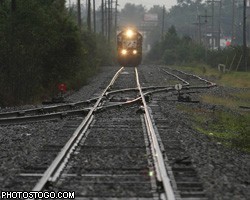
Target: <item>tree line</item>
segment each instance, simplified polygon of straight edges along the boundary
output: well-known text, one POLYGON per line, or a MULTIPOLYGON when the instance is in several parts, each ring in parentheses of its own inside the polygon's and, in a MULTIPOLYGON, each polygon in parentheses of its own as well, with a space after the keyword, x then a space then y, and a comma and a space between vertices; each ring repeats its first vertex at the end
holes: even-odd
MULTIPOLYGON (((220 50, 215 50, 209 49, 205 46, 194 41, 191 37, 187 36, 182 36, 178 35, 175 27, 171 26, 165 34, 162 40, 155 43, 152 48, 147 54, 144 63, 154 63, 172 65, 178 65, 201 64, 206 64, 214 68, 217 68, 218 64, 225 64, 227 69, 231 71, 245 71, 244 65, 242 61, 242 47, 238 45, 231 46, 224 48, 220 50)), ((248 55, 247 62, 250 63, 250 58, 248 55)), ((248 53, 250 50, 248 47, 248 53)))
POLYGON ((111 57, 111 50, 103 51, 103 48, 109 49, 110 48, 102 37, 87 31, 80 31, 74 18, 65 6, 65 2, 61 0, 2 0, 0 3, 0 95, 0 105, 2 106, 29 103, 38 101, 47 96, 56 95, 57 84, 61 83, 65 83, 68 88, 78 88, 86 82, 87 78, 97 71, 100 64, 110 63, 111 57))
POLYGON ((162 41, 157 42, 152 48, 147 55, 146 58, 145 62, 154 62, 163 63, 169 65, 175 65, 173 64, 179 65, 184 63, 199 62, 203 62, 205 59, 205 49, 203 45, 200 45, 196 43, 188 36, 184 36, 182 37, 178 36, 177 32, 174 26, 171 26, 164 36, 162 40, 162 41))

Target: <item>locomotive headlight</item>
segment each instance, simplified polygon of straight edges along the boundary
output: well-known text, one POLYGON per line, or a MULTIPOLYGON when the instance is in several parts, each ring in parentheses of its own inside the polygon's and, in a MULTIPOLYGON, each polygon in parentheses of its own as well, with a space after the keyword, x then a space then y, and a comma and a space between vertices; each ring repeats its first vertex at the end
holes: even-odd
POLYGON ((130 38, 134 35, 134 32, 130 29, 129 28, 126 32, 126 36, 130 38))
POLYGON ((124 48, 121 52, 122 55, 126 55, 127 54, 127 50, 125 49, 124 48))
POLYGON ((134 55, 137 54, 137 50, 133 50, 133 53, 134 55))

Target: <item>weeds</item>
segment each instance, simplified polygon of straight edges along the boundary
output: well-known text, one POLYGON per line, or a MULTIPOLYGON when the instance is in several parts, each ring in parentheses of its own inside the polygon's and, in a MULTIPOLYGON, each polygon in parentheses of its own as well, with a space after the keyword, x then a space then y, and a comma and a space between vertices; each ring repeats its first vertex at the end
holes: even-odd
POLYGON ((200 109, 196 108, 196 109, 188 107, 180 104, 177 108, 189 114, 193 119, 193 127, 200 132, 207 135, 216 141, 220 142, 225 145, 231 147, 250 152, 250 113, 243 114, 239 114, 222 110, 216 110, 212 111, 208 109, 200 109))

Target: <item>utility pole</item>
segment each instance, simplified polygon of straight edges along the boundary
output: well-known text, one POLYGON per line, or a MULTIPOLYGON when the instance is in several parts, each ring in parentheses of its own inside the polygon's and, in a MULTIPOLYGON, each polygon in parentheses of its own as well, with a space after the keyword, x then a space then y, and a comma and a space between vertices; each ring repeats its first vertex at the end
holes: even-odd
POLYGON ((162 37, 162 41, 164 38, 164 32, 165 26, 164 28, 165 22, 165 5, 163 5, 163 9, 162 18, 162 31, 161 35, 162 37))
POLYGON ((107 5, 107 0, 105 0, 105 27, 104 25, 105 29, 105 35, 107 38, 108 34, 108 18, 107 5))
POLYGON ((219 22, 218 29, 218 50, 222 49, 220 47, 220 43, 221 29, 221 16, 222 4, 221 0, 219 2, 220 6, 219 4, 219 20, 218 24, 219 22))
POLYGON ((212 36, 212 49, 214 49, 214 3, 220 3, 219 8, 219 16, 218 29, 219 29, 217 38, 216 42, 218 46, 218 49, 220 49, 220 34, 221 30, 220 32, 221 15, 221 10, 222 4, 221 0, 208 0, 207 3, 211 3, 212 9, 212 34, 211 32, 212 36))
POLYGON ((231 44, 235 43, 234 42, 235 34, 235 0, 233 0, 232 3, 232 20, 231 35, 232 35, 231 38, 231 44))
POLYGON ((199 43, 201 46, 201 15, 199 15, 198 18, 199 34, 199 43))
POLYGON ((246 36, 246 1, 248 0, 244 0, 243 11, 243 64, 246 71, 247 71, 247 51, 246 36))
POLYGON ((193 24, 197 25, 198 29, 198 42, 201 46, 201 24, 202 26, 201 19, 201 15, 198 15, 198 22, 194 23, 193 24))
POLYGON ((102 18, 101 27, 101 32, 103 37, 104 35, 104 0, 102 0, 101 5, 101 12, 102 18))
POLYGON ((110 33, 111 31, 110 35, 112 38, 113 34, 113 0, 111 0, 110 3, 110 33))
POLYGON ((96 17, 95 4, 95 0, 93 0, 93 17, 94 29, 94 33, 96 33, 96 17))
MULTIPOLYGON (((192 24, 198 25, 198 30, 199 40, 199 44, 203 43, 202 42, 201 37, 202 39, 201 34, 202 36, 201 31, 201 25, 206 24, 207 24, 208 20, 206 19, 209 17, 213 17, 208 15, 207 14, 207 10, 205 10, 205 15, 198 15, 198 23, 194 23, 192 24), (205 17, 205 21, 203 24, 201 21, 202 16, 204 19, 205 17)), ((206 29, 206 34, 205 32, 206 35, 206 39, 207 37, 207 26, 206 29)))
POLYGON ((214 49, 214 0, 210 1, 212 2, 211 7, 212 5, 212 34, 211 32, 212 38, 212 49, 214 49))
POLYGON ((118 8, 117 10, 118 4, 118 0, 116 0, 115 5, 115 35, 117 31, 117 20, 118 8))
POLYGON ((110 38, 111 28, 111 22, 110 24, 111 20, 111 0, 108 0, 108 42, 110 42, 110 38))
POLYGON ((91 0, 88 0, 88 4, 87 17, 87 22, 88 30, 91 31, 91 0))
POLYGON ((77 0, 77 16, 79 29, 81 29, 81 4, 80 0, 77 0))
POLYGON ((208 59, 207 60, 208 56, 207 55, 209 54, 207 53, 208 51, 208 47, 207 32, 207 24, 208 20, 207 19, 208 15, 207 14, 207 10, 205 10, 205 17, 204 15, 205 19, 205 59, 206 63, 208 59))

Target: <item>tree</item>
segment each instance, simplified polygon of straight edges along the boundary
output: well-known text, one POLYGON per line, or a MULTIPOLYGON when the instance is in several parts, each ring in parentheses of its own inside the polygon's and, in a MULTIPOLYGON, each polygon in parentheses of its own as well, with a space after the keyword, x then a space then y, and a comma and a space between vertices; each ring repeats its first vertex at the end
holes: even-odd
POLYGON ((13 105, 26 103, 39 99, 42 95, 49 94, 55 89, 57 84, 61 82, 67 83, 68 87, 76 84, 77 80, 84 83, 90 71, 94 71, 98 62, 97 55, 97 49, 94 36, 81 33, 75 22, 73 22, 65 6, 65 2, 60 0, 30 0, 16 1, 16 8, 14 13, 11 5, 14 1, 7 0, 0 6, 0 46, 5 48, 0 48, 0 105, 13 105))
POLYGON ((129 26, 127 25, 134 26, 140 26, 142 21, 143 21, 143 18, 146 11, 144 6, 140 5, 130 4, 132 3, 127 3, 121 11, 120 14, 121 21, 120 24, 122 26, 129 26))
POLYGON ((181 38, 178 36, 176 30, 174 26, 171 26, 165 36, 162 42, 159 42, 155 44, 150 52, 148 53, 147 58, 148 61, 155 61, 170 65, 175 64, 188 63, 194 61, 204 61, 205 50, 203 46, 198 45, 192 41, 192 40, 189 36, 185 36, 181 38))
POLYGON ((206 5, 201 2, 203 1, 197 0, 196 1, 190 0, 180 0, 179 2, 178 0, 178 5, 172 7, 167 15, 167 23, 171 25, 175 25, 176 28, 179 34, 183 36, 188 35, 192 38, 193 38, 197 37, 196 32, 197 32, 197 28, 194 23, 196 23, 199 15, 205 11, 205 9, 206 5))

